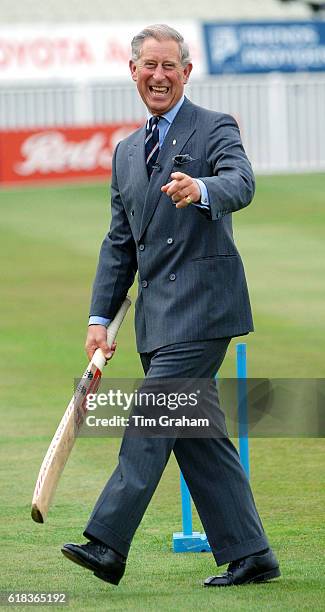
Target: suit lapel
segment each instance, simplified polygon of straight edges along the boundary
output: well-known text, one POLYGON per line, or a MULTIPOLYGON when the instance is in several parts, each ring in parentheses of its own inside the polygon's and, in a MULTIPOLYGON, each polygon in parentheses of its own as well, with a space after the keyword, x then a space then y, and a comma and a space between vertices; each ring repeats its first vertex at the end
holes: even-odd
MULTIPOLYGON (((155 211, 162 194, 160 187, 171 180, 170 175, 174 167, 173 157, 181 153, 184 147, 195 131, 195 107, 185 98, 183 105, 177 114, 167 134, 159 154, 157 162, 162 170, 154 171, 149 182, 147 177, 147 190, 140 227, 139 240, 145 231, 155 211)), ((144 159, 144 145, 143 143, 142 158, 146 175, 147 176, 147 172, 144 159)))
POLYGON ((134 203, 134 207, 138 209, 137 219, 140 218, 145 194, 148 188, 149 182, 146 164, 145 161, 145 152, 144 147, 146 127, 144 126, 138 133, 136 138, 132 145, 128 145, 128 159, 129 163, 132 194, 132 199, 134 203))

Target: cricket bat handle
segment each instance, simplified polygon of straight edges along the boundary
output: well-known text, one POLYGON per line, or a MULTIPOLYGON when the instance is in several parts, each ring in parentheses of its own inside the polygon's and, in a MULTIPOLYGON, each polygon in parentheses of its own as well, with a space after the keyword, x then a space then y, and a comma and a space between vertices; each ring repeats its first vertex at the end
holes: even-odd
MULTIPOLYGON (((111 347, 115 339, 119 329, 129 308, 131 304, 131 299, 127 295, 119 310, 114 318, 108 326, 107 331, 107 344, 111 347)), ((101 349, 97 349, 92 357, 91 364, 95 364, 98 369, 102 372, 104 367, 106 363, 106 359, 101 349)))
POLYGON ((109 325, 107 329, 107 342, 110 347, 113 343, 118 331, 128 310, 131 304, 131 300, 129 296, 126 297, 115 317, 109 325))

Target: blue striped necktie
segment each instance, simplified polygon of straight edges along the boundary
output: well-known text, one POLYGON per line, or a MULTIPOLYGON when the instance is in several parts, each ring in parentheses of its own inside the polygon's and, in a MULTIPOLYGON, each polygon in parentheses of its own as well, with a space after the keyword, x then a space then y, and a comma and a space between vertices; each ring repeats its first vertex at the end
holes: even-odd
POLYGON ((148 176, 150 178, 153 168, 156 163, 159 153, 159 133, 158 124, 160 117, 158 116, 152 116, 149 121, 149 125, 146 129, 145 148, 145 153, 148 176))

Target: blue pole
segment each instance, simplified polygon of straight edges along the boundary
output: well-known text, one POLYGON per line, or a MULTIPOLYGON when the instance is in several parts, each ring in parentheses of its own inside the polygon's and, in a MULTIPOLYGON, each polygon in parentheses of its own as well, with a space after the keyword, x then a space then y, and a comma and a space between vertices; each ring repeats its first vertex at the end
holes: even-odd
MULTIPOLYGON (((246 343, 237 344, 237 376, 238 380, 237 385, 238 413, 239 452, 241 463, 249 479, 249 451, 248 428, 247 382, 247 374, 246 343)), ((178 533, 173 533, 173 548, 174 552, 194 552, 211 551, 206 535, 201 533, 193 532, 192 521, 192 517, 191 496, 185 480, 180 471, 180 481, 183 531, 178 533)))
POLYGON ((241 343, 237 345, 237 375, 238 383, 237 381, 238 404, 238 424, 239 450, 240 460, 248 478, 250 477, 249 458, 248 420, 247 393, 247 368, 246 343, 241 343))
POLYGON ((192 519, 191 500, 190 493, 183 475, 181 471, 180 473, 181 500, 182 510, 182 515, 183 535, 192 535, 192 519))

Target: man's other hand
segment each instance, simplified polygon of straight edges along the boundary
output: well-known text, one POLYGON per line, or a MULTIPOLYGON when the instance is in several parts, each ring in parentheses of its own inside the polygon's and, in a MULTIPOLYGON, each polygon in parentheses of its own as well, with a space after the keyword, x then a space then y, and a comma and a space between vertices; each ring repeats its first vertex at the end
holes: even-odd
POLYGON ((88 330, 85 347, 88 358, 90 360, 92 359, 93 355, 97 348, 101 349, 107 361, 113 357, 116 347, 116 342, 113 342, 111 347, 108 346, 107 341, 107 330, 105 326, 101 325, 89 325, 88 330))

